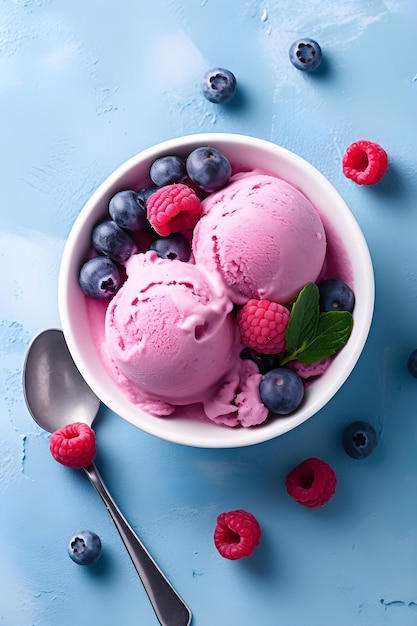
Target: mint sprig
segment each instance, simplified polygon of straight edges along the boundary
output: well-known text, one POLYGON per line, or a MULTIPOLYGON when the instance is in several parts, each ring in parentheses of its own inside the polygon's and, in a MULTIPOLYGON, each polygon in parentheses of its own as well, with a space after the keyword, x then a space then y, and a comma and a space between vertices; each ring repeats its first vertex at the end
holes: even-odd
POLYGON ((320 312, 318 286, 314 283, 308 283, 300 292, 297 299, 293 304, 285 334, 285 354, 280 365, 284 365, 295 358, 304 363, 313 363, 326 358, 334 354, 348 341, 353 325, 353 315, 347 311, 338 311, 320 312))

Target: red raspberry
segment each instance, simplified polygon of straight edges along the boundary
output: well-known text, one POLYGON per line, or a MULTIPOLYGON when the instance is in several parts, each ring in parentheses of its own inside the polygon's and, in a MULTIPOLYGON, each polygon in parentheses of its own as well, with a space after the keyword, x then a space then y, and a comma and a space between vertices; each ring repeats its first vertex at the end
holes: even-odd
POLYGON ((89 425, 79 422, 75 422, 59 429, 52 434, 49 442, 50 451, 55 460, 62 464, 73 468, 80 469, 88 466, 93 462, 96 452, 96 442, 95 433, 89 425))
POLYGON ((324 505, 331 499, 335 492, 336 488, 336 475, 333 469, 323 460, 316 458, 308 458, 297 466, 287 475, 285 483, 287 491, 291 497, 299 503, 310 508, 315 508, 324 505))
POLYGON ((259 524, 255 517, 250 513, 243 510, 235 510, 219 514, 217 520, 217 524, 214 533, 214 543, 220 554, 225 558, 232 560, 236 560, 251 555, 259 543, 261 538, 261 529, 259 524))
POLYGON ((342 168, 345 176, 360 185, 373 185, 380 181, 388 167, 388 158, 384 149, 378 144, 365 140, 360 140, 348 146, 342 158, 342 168))
POLYGON ((271 302, 267 300, 261 300, 251 299, 242 307, 238 313, 237 319, 243 344, 248 347, 258 352, 266 354, 273 354, 278 353, 284 349, 285 345, 285 331, 287 326, 290 313, 287 308, 275 302, 271 302))
POLYGON ((197 195, 193 189, 182 183, 163 186, 157 191, 151 195, 147 201, 147 216, 150 223, 158 234, 162 236, 167 236, 174 232, 178 232, 185 229, 193 229, 201 215, 202 209, 201 203, 197 195))

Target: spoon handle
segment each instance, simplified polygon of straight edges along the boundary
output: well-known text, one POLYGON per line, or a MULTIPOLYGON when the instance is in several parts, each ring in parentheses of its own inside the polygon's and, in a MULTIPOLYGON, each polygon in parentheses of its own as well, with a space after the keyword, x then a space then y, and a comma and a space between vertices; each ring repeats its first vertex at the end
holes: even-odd
POLYGON ((190 610, 177 593, 152 558, 122 514, 108 491, 95 465, 93 464, 84 469, 91 482, 98 492, 115 524, 148 595, 161 626, 189 626, 192 616, 190 610))

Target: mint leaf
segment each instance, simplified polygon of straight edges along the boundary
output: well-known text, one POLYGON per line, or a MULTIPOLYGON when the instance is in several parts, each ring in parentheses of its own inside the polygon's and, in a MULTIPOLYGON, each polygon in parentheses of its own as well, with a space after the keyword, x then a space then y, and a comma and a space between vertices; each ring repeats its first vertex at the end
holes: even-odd
POLYGON ((319 300, 319 290, 316 284, 308 282, 300 292, 292 308, 285 334, 285 354, 280 365, 284 365, 295 358, 304 363, 313 363, 331 356, 345 344, 351 332, 353 325, 353 315, 347 311, 332 311, 320 313, 319 300))
POLYGON ((313 363, 326 358, 332 355, 345 344, 351 332, 353 325, 353 317, 351 313, 347 311, 331 311, 320 314, 316 335, 312 341, 306 343, 303 351, 298 354, 297 358, 304 363, 313 363))
POLYGON ((311 342, 316 336, 320 313, 319 306, 319 291, 317 285, 313 283, 307 283, 300 292, 297 299, 293 304, 285 334, 285 342, 287 357, 283 360, 286 362, 295 358, 299 351, 303 351, 305 345, 311 342))

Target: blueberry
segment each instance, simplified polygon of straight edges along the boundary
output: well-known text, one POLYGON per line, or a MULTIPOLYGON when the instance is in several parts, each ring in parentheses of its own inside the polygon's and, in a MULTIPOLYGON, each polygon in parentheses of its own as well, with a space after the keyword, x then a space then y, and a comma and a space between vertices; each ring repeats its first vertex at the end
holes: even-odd
POLYGON ((294 372, 286 368, 276 368, 266 373, 261 380, 259 387, 260 398, 264 405, 272 412, 281 415, 286 415, 292 412, 299 407, 304 397, 304 386, 300 377, 294 372))
POLYGON ((290 47, 289 52, 289 57, 292 64, 299 70, 310 72, 318 68, 322 60, 322 52, 318 43, 310 38, 306 38, 295 41, 290 47))
POLYGON ((137 192, 138 199, 138 203, 142 206, 145 211, 145 215, 147 213, 146 208, 147 201, 152 194, 156 192, 159 188, 158 186, 154 185, 153 186, 149 186, 141 189, 141 190, 137 192))
POLYGON ((367 422, 361 421, 355 421, 348 425, 344 430, 342 436, 342 445, 347 454, 353 458, 358 459, 363 459, 370 455, 375 449, 378 440, 376 432, 373 426, 367 422))
POLYGON ((243 360, 253 360, 258 367, 260 373, 263 374, 267 373, 269 371, 278 367, 282 358, 282 354, 263 354, 249 348, 244 348, 240 355, 243 360))
POLYGON ((154 240, 150 245, 150 249, 156 251, 157 255, 161 258, 186 262, 189 260, 191 253, 191 247, 187 239, 180 233, 174 233, 166 237, 160 237, 154 240))
POLYGON ((135 243, 128 233, 123 230, 112 220, 104 220, 96 225, 93 229, 91 239, 94 249, 98 252, 107 256, 118 263, 125 263, 130 256, 135 252, 136 248, 135 243))
POLYGON ((336 279, 327 279, 318 284, 320 310, 324 312, 331 311, 347 311, 352 312, 355 304, 355 295, 351 288, 343 281, 336 279))
POLYGON ((113 220, 120 228, 132 231, 140 230, 144 228, 147 223, 147 219, 145 206, 143 202, 141 202, 138 193, 132 190, 127 190, 116 193, 111 199, 109 205, 109 213, 113 220))
POLYGON ((79 283, 82 290, 87 296, 99 299, 104 299, 113 296, 119 288, 121 280, 119 271, 117 266, 109 257, 99 256, 88 260, 82 267, 79 274, 79 283))
POLYGON ((157 159, 153 162, 150 168, 150 177, 156 186, 161 186, 183 182, 187 176, 184 160, 178 156, 164 156, 157 159))
POLYGON ((231 175, 231 165, 227 158, 220 152, 214 148, 206 147, 199 147, 190 153, 186 161, 186 167, 188 175, 193 182, 202 189, 208 192, 211 192, 219 189, 227 183, 231 175))
POLYGON ((74 562, 81 565, 91 564, 97 560, 101 553, 101 540, 97 534, 88 530, 84 530, 75 534, 71 539, 68 545, 68 551, 69 555, 74 562))
POLYGON ((412 376, 417 378, 417 348, 410 353, 410 354, 408 358, 407 365, 409 372, 412 376))
POLYGON ((206 71, 201 80, 201 89, 202 93, 206 99, 213 103, 226 103, 234 96, 236 89, 236 79, 233 73, 226 69, 214 67, 206 71))
MULTIPOLYGON (((143 208, 146 218, 147 216, 147 202, 150 196, 157 191, 161 187, 154 185, 140 189, 137 194, 138 198, 138 202, 143 208)), ((150 233, 156 234, 156 232, 147 220, 146 223, 143 230, 144 230, 150 233)))

